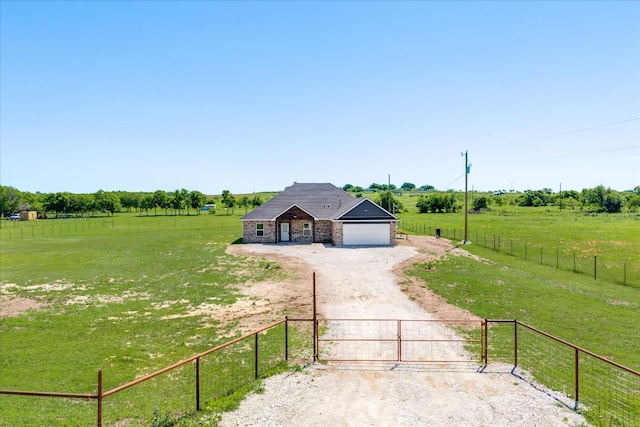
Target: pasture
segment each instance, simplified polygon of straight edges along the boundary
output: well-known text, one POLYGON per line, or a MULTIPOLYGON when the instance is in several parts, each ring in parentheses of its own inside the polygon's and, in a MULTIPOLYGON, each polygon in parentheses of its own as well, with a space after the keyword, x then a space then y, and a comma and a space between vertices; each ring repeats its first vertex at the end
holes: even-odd
MULTIPOLYGON (((97 369, 104 369, 110 388, 190 356, 239 335, 237 323, 215 313, 243 298, 239 286, 247 281, 285 280, 289 273, 262 262, 227 254, 224 249, 241 238, 240 209, 232 215, 155 216, 124 214, 101 218, 80 218, 26 222, 4 222, 0 231, 0 310, 0 388, 92 393, 97 369)), ((627 262, 628 287, 611 279, 580 274, 471 244, 464 248, 492 262, 484 263, 468 258, 450 258, 437 261, 433 270, 418 265, 408 273, 421 278, 429 287, 452 303, 487 318, 516 318, 637 370, 640 366, 637 326, 640 322, 640 287, 637 282, 640 258, 640 220, 636 214, 586 216, 578 212, 506 206, 502 209, 469 216, 470 241, 475 239, 474 234, 500 235, 502 242, 510 240, 592 254, 613 262, 627 262)), ((419 214, 410 211, 399 215, 403 223, 443 229, 463 228, 463 214, 419 214)), ((9 397, 0 396, 0 426, 19 425, 16 407, 7 404, 9 397)), ((64 419, 64 414, 49 414, 47 420, 64 419)), ((152 417, 153 403, 148 401, 148 420, 152 417)), ((36 400, 33 411, 37 412, 42 400, 36 400)))

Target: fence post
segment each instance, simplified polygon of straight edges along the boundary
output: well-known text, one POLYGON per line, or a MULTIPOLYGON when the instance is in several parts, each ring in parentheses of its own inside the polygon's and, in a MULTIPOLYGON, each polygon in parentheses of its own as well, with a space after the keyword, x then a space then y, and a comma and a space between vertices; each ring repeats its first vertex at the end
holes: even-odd
POLYGON ((288 325, 289 319, 288 321, 288 316, 285 316, 285 361, 288 361, 288 355, 289 351, 288 346, 289 341, 288 336, 288 325))
POLYGON ((102 413, 103 387, 102 370, 98 370, 98 378, 97 401, 97 427, 102 427, 102 413))
POLYGON ((488 321, 487 319, 483 319, 482 324, 482 329, 483 345, 481 350, 482 352, 482 357, 484 361, 484 365, 487 366, 488 364, 488 321))
POLYGON ((313 314, 312 312, 313 318, 313 359, 315 363, 318 359, 318 328, 316 298, 316 274, 314 270, 313 275, 313 314))
POLYGON ((254 344, 255 348, 254 355, 254 379, 258 379, 259 375, 259 371, 258 367, 259 363, 258 360, 259 356, 258 345, 258 333, 254 333, 254 344))
POLYGON ((398 340, 397 345, 397 361, 400 362, 402 361, 402 332, 401 320, 397 320, 397 336, 398 340))
POLYGON ((579 396, 579 352, 578 348, 575 348, 574 358, 575 374, 575 397, 574 410, 578 410, 579 396))
POLYGON ((196 384, 196 411, 200 411, 200 358, 196 358, 195 362, 196 384))
POLYGON ((517 325, 518 327, 518 322, 515 318, 514 321, 514 366, 513 370, 515 371, 515 370, 518 365, 518 330, 517 325))

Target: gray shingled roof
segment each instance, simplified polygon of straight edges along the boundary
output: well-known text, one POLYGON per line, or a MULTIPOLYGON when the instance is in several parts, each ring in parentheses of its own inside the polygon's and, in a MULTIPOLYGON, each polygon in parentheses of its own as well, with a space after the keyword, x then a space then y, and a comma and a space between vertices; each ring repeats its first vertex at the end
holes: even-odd
POLYGON ((281 214, 296 205, 311 215, 317 220, 331 220, 338 217, 356 205, 362 200, 353 197, 341 189, 329 183, 295 183, 265 203, 242 217, 240 221, 253 220, 274 220, 281 214))

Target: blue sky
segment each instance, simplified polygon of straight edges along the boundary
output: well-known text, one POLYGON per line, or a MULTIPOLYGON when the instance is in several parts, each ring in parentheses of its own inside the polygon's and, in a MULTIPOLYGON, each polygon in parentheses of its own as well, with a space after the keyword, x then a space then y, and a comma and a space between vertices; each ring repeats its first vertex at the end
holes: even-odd
POLYGON ((472 165, 468 185, 476 190, 561 188, 579 190, 600 185, 624 191, 640 184, 640 2, 416 2, 333 2, 1 1, 0 9, 0 183, 23 191, 91 193, 100 190, 152 191, 184 188, 217 195, 226 189, 235 194, 281 190, 295 181, 361 185, 380 183, 431 185, 441 189, 464 189, 464 150, 472 165))

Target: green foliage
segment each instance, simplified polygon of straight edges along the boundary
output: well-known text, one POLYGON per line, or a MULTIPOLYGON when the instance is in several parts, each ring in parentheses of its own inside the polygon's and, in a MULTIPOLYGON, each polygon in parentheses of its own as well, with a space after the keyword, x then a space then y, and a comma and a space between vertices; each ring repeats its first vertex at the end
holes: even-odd
POLYGON ((397 189, 397 188, 394 184, 388 185, 389 184, 384 184, 372 183, 369 187, 370 190, 373 191, 381 192, 390 190, 392 191, 397 189))
POLYGON ((375 203, 394 214, 399 213, 404 211, 404 207, 402 203, 391 193, 388 191, 384 191, 386 192, 381 192, 375 200, 375 203))
POLYGON ((0 186, 0 215, 5 217, 10 215, 20 210, 21 206, 21 193, 16 189, 12 187, 4 186, 0 186))
POLYGON ((488 207, 488 201, 487 197, 483 196, 476 198, 473 202, 473 210, 478 211, 489 208, 488 207))
POLYGON ((156 406, 154 410, 151 422, 150 427, 171 427, 175 425, 176 421, 170 412, 161 413, 160 409, 156 406))
POLYGON ((447 194, 431 193, 425 196, 421 196, 416 204, 417 209, 421 213, 432 213, 455 212, 458 208, 456 197, 454 193, 447 194))
POLYGON ((406 191, 410 191, 416 188, 415 184, 408 182, 404 182, 401 187, 402 190, 406 191))
POLYGON ((233 214, 233 209, 237 204, 237 202, 235 198, 231 193, 229 190, 224 190, 222 194, 222 202, 226 208, 231 209, 231 214, 233 214))
POLYGON ((347 184, 342 187, 342 188, 344 191, 354 193, 359 193, 364 191, 364 189, 360 186, 354 186, 350 184, 347 184))
POLYGON ((518 204, 521 206, 531 207, 535 207, 546 206, 552 204, 553 198, 549 191, 539 190, 531 191, 533 190, 527 190, 523 195, 518 198, 518 204))

